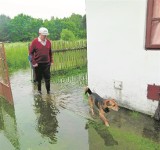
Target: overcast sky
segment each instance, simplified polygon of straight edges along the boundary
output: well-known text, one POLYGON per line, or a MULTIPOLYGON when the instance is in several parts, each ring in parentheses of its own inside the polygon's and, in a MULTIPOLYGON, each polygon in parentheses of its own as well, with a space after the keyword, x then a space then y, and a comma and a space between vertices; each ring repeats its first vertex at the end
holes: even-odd
POLYGON ((85 0, 0 0, 0 15, 3 14, 13 19, 13 18, 19 14, 24 13, 22 14, 28 15, 34 18, 49 19, 51 18, 51 16, 57 17, 59 18, 68 17, 73 13, 83 15, 86 13, 85 10, 85 0))

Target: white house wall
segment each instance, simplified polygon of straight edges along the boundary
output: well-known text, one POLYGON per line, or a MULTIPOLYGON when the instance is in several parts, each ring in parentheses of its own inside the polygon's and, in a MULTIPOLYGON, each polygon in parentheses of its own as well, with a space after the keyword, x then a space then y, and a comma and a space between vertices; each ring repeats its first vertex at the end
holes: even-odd
POLYGON ((144 47, 145 43, 146 12, 147 6, 147 0, 86 0, 87 33, 88 67, 88 84, 90 88, 94 91, 98 93, 103 97, 110 97, 115 98, 120 105, 124 107, 148 114, 153 115, 157 107, 158 102, 147 99, 147 84, 160 84, 160 51, 146 51, 144 47))

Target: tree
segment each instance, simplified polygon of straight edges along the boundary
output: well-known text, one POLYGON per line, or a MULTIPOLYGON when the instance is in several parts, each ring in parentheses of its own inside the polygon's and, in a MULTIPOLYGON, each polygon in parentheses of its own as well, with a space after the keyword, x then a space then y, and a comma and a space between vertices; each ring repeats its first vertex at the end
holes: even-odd
POLYGON ((84 15, 82 19, 82 27, 85 31, 86 29, 86 15, 84 15))
POLYGON ((82 19, 83 19, 81 15, 73 13, 72 14, 69 18, 69 21, 73 22, 76 26, 77 28, 82 29, 82 19))
POLYGON ((17 15, 19 16, 13 17, 15 18, 11 20, 9 28, 10 32, 10 37, 13 42, 22 41, 30 41, 33 37, 37 36, 39 27, 41 27, 43 24, 43 20, 39 19, 37 20, 32 18, 32 17, 22 14, 17 15))
POLYGON ((33 18, 30 16, 22 14, 20 14, 16 16, 12 19, 4 15, 1 15, 0 18, 0 41, 8 41, 8 40, 12 42, 26 41, 30 41, 34 38, 38 36, 38 32, 39 28, 43 26, 47 28, 48 28, 50 34, 49 37, 52 40, 60 40, 65 34, 65 39, 66 37, 66 35, 70 35, 69 39, 79 39, 86 38, 86 24, 85 26, 86 20, 86 16, 83 16, 76 14, 73 13, 70 17, 61 19, 52 17, 51 18, 50 20, 45 20, 33 18), (68 31, 64 33, 63 34, 62 31, 63 29, 67 29, 68 31), (61 34, 62 32, 62 37, 61 38, 61 34), (69 30, 69 34, 68 32, 69 30), (71 34, 70 32, 71 30, 71 34))
POLYGON ((63 29, 61 33, 61 39, 67 41, 72 41, 76 38, 75 37, 72 31, 71 31, 67 29, 63 29))
POLYGON ((3 41, 8 41, 9 39, 9 33, 8 26, 11 20, 8 16, 2 15, 0 15, 0 34, 1 32, 0 37, 0 41, 5 42, 3 41))
POLYGON ((74 30, 73 31, 74 28, 71 30, 71 32, 72 30, 76 38, 79 39, 86 38, 86 16, 83 16, 82 18, 82 16, 78 14, 72 13, 72 15, 68 18, 66 18, 67 22, 71 22, 75 25, 76 29, 74 30))
POLYGON ((61 19, 55 18, 57 19, 52 20, 54 19, 50 20, 52 21, 44 22, 44 26, 48 28, 50 35, 49 36, 51 40, 60 40, 60 35, 62 31, 63 28, 64 30, 64 24, 62 20, 63 19, 61 19))

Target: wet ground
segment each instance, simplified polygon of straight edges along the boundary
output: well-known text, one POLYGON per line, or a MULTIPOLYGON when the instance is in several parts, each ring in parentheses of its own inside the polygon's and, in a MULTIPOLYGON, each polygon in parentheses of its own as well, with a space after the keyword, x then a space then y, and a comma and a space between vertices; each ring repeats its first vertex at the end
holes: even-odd
POLYGON ((76 76, 73 76, 60 79, 54 79, 51 85, 51 87, 53 94, 47 95, 44 86, 41 95, 36 94, 36 86, 30 82, 30 77, 31 79, 30 71, 19 71, 10 77, 14 102, 13 106, 0 99, 0 150, 73 150, 137 150, 160 150, 160 123, 148 116, 122 108, 117 112, 111 111, 106 115, 110 122, 110 127, 108 128, 104 126, 99 117, 92 118, 89 113, 89 109, 87 101, 87 96, 84 95, 83 88, 87 81, 86 74, 80 74, 76 76))

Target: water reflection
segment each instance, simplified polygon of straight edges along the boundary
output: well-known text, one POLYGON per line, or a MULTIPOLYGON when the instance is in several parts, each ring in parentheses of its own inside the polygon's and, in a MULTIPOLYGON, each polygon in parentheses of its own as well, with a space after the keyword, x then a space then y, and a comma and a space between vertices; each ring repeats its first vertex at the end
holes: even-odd
POLYGON ((4 99, 0 97, 0 136, 3 137, 3 138, 1 138, 0 143, 1 147, 4 147, 2 146, 3 144, 3 139, 4 137, 5 142, 6 140, 11 144, 7 144, 11 146, 9 147, 13 149, 14 146, 14 149, 19 150, 20 150, 20 146, 18 137, 17 128, 15 113, 14 105, 12 105, 9 103, 4 99))
POLYGON ((37 123, 37 130, 41 133, 43 137, 48 137, 51 144, 55 144, 57 141, 56 135, 58 132, 57 128, 58 126, 58 122, 56 117, 59 112, 59 111, 56 106, 57 105, 53 102, 56 102, 52 99, 51 95, 46 95, 46 97, 45 98, 40 95, 36 95, 34 96, 35 108, 35 114, 36 112, 38 122, 37 123))
POLYGON ((90 119, 86 125, 86 129, 88 129, 89 135, 89 142, 90 148, 91 150, 104 149, 108 147, 109 146, 119 145, 118 144, 118 143, 113 137, 110 133, 107 127, 105 126, 101 123, 96 122, 91 120, 90 119))
POLYGON ((52 82, 62 84, 62 83, 66 83, 77 84, 81 86, 87 85, 87 81, 88 81, 87 77, 87 73, 82 73, 80 74, 75 76, 71 76, 58 78, 54 78, 53 77, 52 82))
POLYGON ((136 134, 141 136, 141 135, 146 138, 151 139, 156 142, 159 143, 160 143, 160 122, 155 120, 149 116, 138 112, 132 111, 129 110, 125 108, 121 108, 117 114, 115 113, 117 112, 112 112, 112 115, 109 115, 108 118, 112 123, 112 125, 118 127, 119 129, 123 129, 125 131, 134 131, 136 134))

